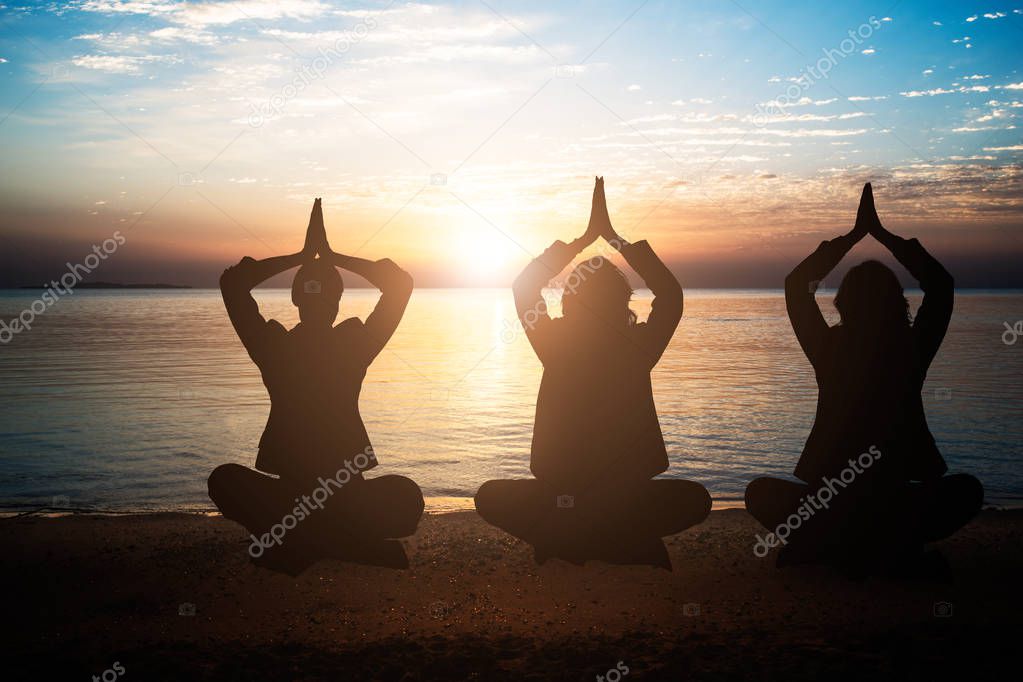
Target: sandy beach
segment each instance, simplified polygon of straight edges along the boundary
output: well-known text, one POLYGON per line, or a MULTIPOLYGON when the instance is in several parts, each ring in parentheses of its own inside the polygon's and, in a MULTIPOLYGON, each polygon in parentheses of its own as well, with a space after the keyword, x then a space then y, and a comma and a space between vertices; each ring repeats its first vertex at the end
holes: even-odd
POLYGON ((678 679, 715 675, 719 679, 806 677, 917 679, 958 670, 973 677, 1011 669, 1021 600, 1013 586, 1023 567, 1023 511, 987 511, 954 537, 938 546, 953 568, 952 581, 914 582, 875 578, 854 582, 823 567, 774 568, 773 557, 759 560, 751 552, 757 525, 743 510, 714 510, 707 522, 667 540, 674 571, 591 563, 581 568, 557 560, 537 567, 528 546, 484 524, 474 512, 426 514, 416 535, 405 542, 411 565, 405 572, 323 560, 295 579, 251 565, 243 528, 218 516, 171 514, 8 518, 0 526, 7 554, 2 571, 13 602, 7 646, 10 679, 90 678, 130 680, 537 679, 591 680, 615 668, 623 679, 678 679))

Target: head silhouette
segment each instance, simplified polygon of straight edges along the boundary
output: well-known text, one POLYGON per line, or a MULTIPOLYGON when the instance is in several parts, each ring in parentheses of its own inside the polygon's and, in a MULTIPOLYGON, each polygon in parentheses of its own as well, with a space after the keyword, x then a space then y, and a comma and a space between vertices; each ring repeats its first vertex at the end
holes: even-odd
POLYGON ((578 323, 583 321, 625 326, 635 323, 636 316, 629 307, 633 291, 625 275, 609 260, 598 256, 582 263, 575 267, 563 283, 565 288, 562 298, 562 308, 565 319, 578 323))
POLYGON ((842 326, 859 332, 880 332, 907 328, 910 323, 909 306, 898 278, 892 270, 877 260, 868 260, 850 269, 845 276, 836 295, 834 303, 841 316, 842 326))
POLYGON ((335 267, 321 258, 302 265, 297 272, 292 284, 292 302, 298 307, 301 322, 305 325, 315 327, 332 326, 338 314, 340 300, 343 290, 343 282, 340 274, 335 267))

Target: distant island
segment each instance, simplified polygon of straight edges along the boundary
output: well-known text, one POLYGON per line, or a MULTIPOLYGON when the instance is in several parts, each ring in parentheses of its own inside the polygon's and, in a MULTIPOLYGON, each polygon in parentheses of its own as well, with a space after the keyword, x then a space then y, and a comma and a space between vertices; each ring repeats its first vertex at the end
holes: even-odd
MULTIPOLYGON (((190 289, 193 287, 186 285, 177 285, 162 283, 148 283, 134 284, 103 282, 96 282, 92 283, 81 283, 74 286, 73 289, 190 289)), ((21 289, 45 289, 49 285, 29 285, 18 287, 21 289)))

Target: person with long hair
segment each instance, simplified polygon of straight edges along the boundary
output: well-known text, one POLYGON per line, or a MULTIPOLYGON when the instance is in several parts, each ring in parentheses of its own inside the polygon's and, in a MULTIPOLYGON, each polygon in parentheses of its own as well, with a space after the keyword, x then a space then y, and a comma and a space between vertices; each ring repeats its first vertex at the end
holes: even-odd
POLYGON ((947 466, 928 427, 920 394, 930 366, 943 341, 953 312, 954 284, 951 274, 914 239, 903 239, 884 229, 875 209, 872 188, 868 182, 863 189, 855 225, 850 233, 823 243, 788 275, 785 282, 786 309, 798 342, 815 371, 819 394, 815 421, 794 473, 799 482, 764 477, 750 482, 745 494, 747 510, 771 531, 779 531, 770 546, 783 544, 778 563, 826 560, 870 570, 891 561, 895 567, 923 554, 924 543, 949 536, 980 511, 984 492, 978 479, 966 474, 946 475, 947 466), (914 318, 896 273, 882 263, 870 259, 851 268, 843 279, 834 300, 841 322, 828 326, 814 297, 818 284, 833 270, 849 250, 867 235, 873 236, 916 278, 925 296, 914 318))
POLYGON ((661 537, 677 533, 705 519, 712 505, 707 491, 698 483, 676 479, 650 480, 668 469, 667 455, 653 398, 650 374, 666 348, 683 314, 683 289, 645 241, 630 244, 613 229, 607 210, 602 177, 596 179, 588 227, 583 235, 570 243, 557 241, 522 271, 513 286, 516 309, 527 337, 544 368, 536 406, 530 465, 535 480, 501 480, 485 482, 475 497, 477 510, 485 520, 534 545, 538 562, 555 556, 579 563, 591 558, 621 563, 647 563, 670 567, 661 537), (564 281, 561 318, 551 319, 542 291, 584 249, 603 237, 642 278, 655 296, 647 320, 640 324, 629 306, 633 292, 625 275, 608 259, 599 256, 580 263, 564 281))

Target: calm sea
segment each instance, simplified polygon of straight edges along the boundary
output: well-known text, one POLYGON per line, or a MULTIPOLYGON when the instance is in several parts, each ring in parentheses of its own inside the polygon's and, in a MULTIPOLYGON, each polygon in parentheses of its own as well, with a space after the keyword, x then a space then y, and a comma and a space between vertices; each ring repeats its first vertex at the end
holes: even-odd
MULTIPOLYGON (((217 291, 93 291, 66 296, 0 349, 0 507, 22 509, 53 505, 117 510, 209 509, 205 479, 214 466, 231 461, 251 466, 270 405, 259 377, 234 334, 217 291)), ((376 473, 399 473, 415 478, 436 509, 471 496, 485 479, 527 476, 533 413, 541 368, 516 322, 509 290, 417 290, 394 339, 369 370, 362 394, 362 413, 381 464, 376 473)), ((746 482, 763 474, 789 476, 812 422, 816 394, 812 373, 791 332, 780 291, 687 291, 686 315, 653 376, 655 396, 671 461, 669 476, 700 480, 718 501, 740 500, 746 482)), ((930 372, 924 398, 932 429, 952 471, 972 472, 984 482, 989 503, 1018 504, 1023 500, 1023 341, 1007 346, 1006 326, 1023 318, 1023 292, 960 292, 949 334, 930 372)), ((289 325, 298 321, 286 290, 257 291, 263 312, 289 325)), ((30 305, 39 292, 0 290, 0 319, 8 321, 30 305)), ((376 300, 375 291, 349 290, 342 301, 342 316, 365 316, 376 300)), ((638 292, 634 307, 642 320, 649 310, 650 293, 638 292)), ((818 297, 831 322, 835 320, 830 294, 818 297)))

